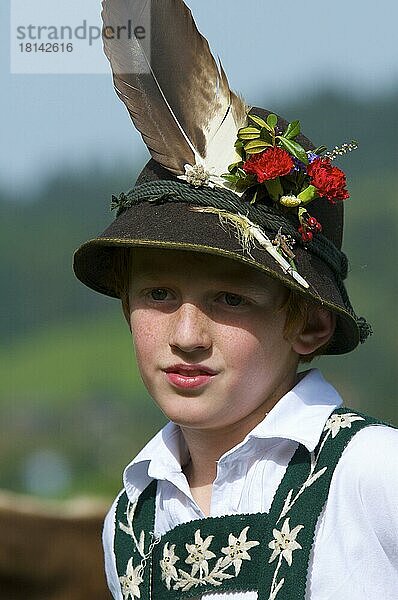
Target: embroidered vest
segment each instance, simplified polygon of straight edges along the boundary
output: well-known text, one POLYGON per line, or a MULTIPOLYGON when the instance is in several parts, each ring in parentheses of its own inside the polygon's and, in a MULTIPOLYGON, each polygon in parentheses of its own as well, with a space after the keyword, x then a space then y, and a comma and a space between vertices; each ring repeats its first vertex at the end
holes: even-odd
POLYGON ((344 449, 352 437, 365 426, 377 424, 392 425, 344 407, 334 411, 327 421, 316 449, 310 453, 303 445, 299 445, 275 494, 269 513, 241 514, 205 518, 178 525, 160 538, 154 536, 156 480, 149 485, 134 504, 130 503, 125 492, 120 497, 116 512, 114 548, 117 570, 124 600, 173 600, 196 597, 208 592, 257 591, 259 600, 305 600, 308 565, 318 519, 327 499, 332 475, 344 449))

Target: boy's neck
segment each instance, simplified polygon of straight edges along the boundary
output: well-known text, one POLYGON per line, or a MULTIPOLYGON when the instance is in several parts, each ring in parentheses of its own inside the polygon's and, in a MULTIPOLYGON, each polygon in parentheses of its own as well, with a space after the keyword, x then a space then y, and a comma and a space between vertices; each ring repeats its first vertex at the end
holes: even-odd
POLYGON ((262 405, 261 409, 251 415, 245 420, 230 426, 222 431, 218 429, 207 429, 205 430, 184 427, 180 427, 188 448, 190 460, 182 469, 187 479, 193 497, 204 514, 208 516, 210 512, 212 485, 217 475, 217 463, 224 454, 243 441, 246 436, 264 419, 273 406, 291 389, 301 380, 304 374, 295 375, 292 381, 287 382, 282 394, 280 390, 278 394, 262 405))
MULTIPOLYGON (((220 458, 227 452, 243 441, 246 436, 256 425, 245 430, 241 426, 235 429, 231 428, 226 432, 222 432, 218 430, 207 430, 205 431, 182 428, 183 433, 190 455, 190 461, 183 467, 183 471, 187 479, 190 489, 193 498, 205 516, 210 516, 211 509, 212 486, 217 474, 217 465, 220 458)), ((267 410, 257 422, 261 422, 268 412, 267 410)))
POLYGON ((183 434, 189 450, 190 458, 189 462, 183 467, 183 471, 187 479, 192 496, 202 511, 205 516, 209 516, 211 512, 211 506, 212 486, 217 474, 217 463, 222 456, 241 441, 241 435, 237 436, 235 444, 231 440, 227 445, 225 439, 221 433, 217 431, 202 432, 188 431, 184 430, 183 434))

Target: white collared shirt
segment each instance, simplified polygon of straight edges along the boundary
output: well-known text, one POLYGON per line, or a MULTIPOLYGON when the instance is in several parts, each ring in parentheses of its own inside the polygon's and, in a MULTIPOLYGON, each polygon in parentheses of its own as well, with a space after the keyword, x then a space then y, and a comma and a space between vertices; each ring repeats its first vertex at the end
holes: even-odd
MULTIPOLYGON (((318 521, 309 565, 306 600, 398 600, 398 430, 382 425, 372 425, 358 432, 346 447, 332 477, 328 499, 318 521)), ((267 512, 292 456, 300 443, 312 452, 317 445, 327 418, 342 402, 341 397, 316 369, 311 369, 295 387, 279 400, 263 421, 252 430, 243 441, 223 455, 217 463, 217 475, 213 484, 210 515, 214 517, 229 514, 267 512)), ((181 466, 187 462, 188 452, 179 427, 170 422, 150 441, 124 471, 124 487, 130 501, 134 501, 153 479, 158 479, 156 503, 155 532, 161 535, 179 524, 205 517, 192 496, 181 466)), ((103 536, 106 573, 109 587, 115 600, 123 600, 115 564, 113 546, 116 499, 105 520, 103 536)), ((234 593, 209 593, 202 596, 203 600, 256 600, 257 592, 234 593)))

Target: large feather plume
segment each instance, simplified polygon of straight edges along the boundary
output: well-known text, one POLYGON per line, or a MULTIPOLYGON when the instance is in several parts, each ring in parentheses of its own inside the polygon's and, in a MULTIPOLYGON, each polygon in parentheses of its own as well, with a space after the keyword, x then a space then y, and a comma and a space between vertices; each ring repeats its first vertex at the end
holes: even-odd
MULTIPOLYGON (((177 176, 184 173, 184 165, 202 164, 206 170, 218 175, 226 171, 227 165, 239 159, 235 153, 234 146, 238 129, 246 124, 247 107, 242 99, 231 92, 224 70, 213 58, 207 41, 197 30, 190 11, 182 0, 103 0, 102 8, 104 51, 111 65, 116 93, 125 104, 136 127, 140 132, 153 158, 177 176), (150 19, 150 30, 145 32, 145 39, 139 39, 133 34, 129 40, 127 33, 150 19), (118 35, 118 27, 128 27, 118 35)), ((138 30, 140 38, 143 30, 138 30)))

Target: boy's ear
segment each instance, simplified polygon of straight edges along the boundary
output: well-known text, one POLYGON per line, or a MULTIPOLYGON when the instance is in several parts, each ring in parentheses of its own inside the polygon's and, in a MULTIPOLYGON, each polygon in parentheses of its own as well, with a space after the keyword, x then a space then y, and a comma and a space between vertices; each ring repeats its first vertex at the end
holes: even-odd
POLYGON ((309 311, 307 322, 302 331, 298 334, 292 342, 292 349, 300 355, 307 355, 311 354, 326 344, 330 339, 334 333, 336 322, 336 315, 330 311, 319 306, 313 306, 309 311))

